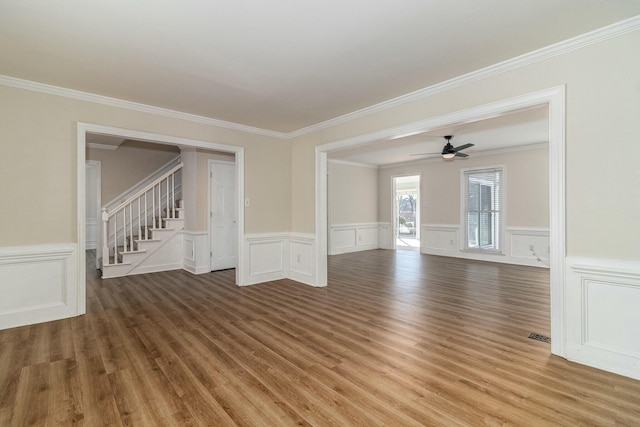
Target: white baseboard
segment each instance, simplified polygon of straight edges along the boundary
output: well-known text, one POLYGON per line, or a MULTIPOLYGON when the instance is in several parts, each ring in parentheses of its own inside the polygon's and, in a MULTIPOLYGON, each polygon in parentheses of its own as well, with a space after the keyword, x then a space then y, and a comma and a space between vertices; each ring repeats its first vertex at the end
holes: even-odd
POLYGON ((198 232, 184 231, 180 232, 183 236, 183 269, 193 274, 201 274, 210 272, 211 269, 209 234, 206 232, 198 232))
POLYGON ((549 268, 549 229, 533 227, 507 227, 503 242, 504 246, 502 255, 480 253, 462 250, 463 242, 462 228, 457 224, 424 224, 422 227, 421 252, 426 254, 455 257, 468 259, 549 268), (537 257, 533 255, 529 247, 533 247, 537 257))
POLYGON ((0 319, 0 329, 4 329, 72 317, 81 314, 80 310, 79 295, 85 295, 79 291, 77 274, 78 264, 77 244, 54 244, 33 246, 0 248, 0 319))
POLYGON ((640 379, 640 301, 640 262, 620 261, 601 259, 567 257, 566 306, 567 324, 566 333, 566 356, 570 360, 637 379, 640 379))

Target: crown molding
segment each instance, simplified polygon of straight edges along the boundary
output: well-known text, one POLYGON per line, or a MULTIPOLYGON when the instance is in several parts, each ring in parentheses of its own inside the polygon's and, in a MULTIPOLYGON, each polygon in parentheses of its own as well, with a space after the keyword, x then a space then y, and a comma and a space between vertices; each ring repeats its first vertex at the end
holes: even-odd
POLYGON ((530 65, 569 52, 635 31, 640 29, 640 15, 592 31, 524 54, 489 66, 427 87, 353 112, 288 133, 286 138, 294 138, 344 123, 373 114, 407 103, 419 100, 484 79, 530 65))
POLYGON ((208 125, 254 134, 281 139, 288 139, 287 133, 278 132, 220 120, 192 114, 134 102, 57 86, 41 83, 26 80, 4 75, 0 75, 0 85, 63 97, 141 112, 208 125))
POLYGON ((211 118, 96 94, 26 80, 0 74, 0 85, 60 96, 110 106, 213 126, 285 140, 295 138, 386 110, 404 104, 422 99, 500 74, 520 68, 569 52, 623 35, 640 29, 640 14, 633 17, 545 47, 442 82, 424 88, 344 115, 287 133, 269 130, 211 118))

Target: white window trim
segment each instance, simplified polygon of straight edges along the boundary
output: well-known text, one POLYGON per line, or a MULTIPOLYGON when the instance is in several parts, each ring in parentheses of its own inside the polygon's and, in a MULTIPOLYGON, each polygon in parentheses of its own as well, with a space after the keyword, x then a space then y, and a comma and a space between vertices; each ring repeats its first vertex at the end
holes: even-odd
POLYGON ((507 215, 507 168, 505 164, 499 164, 497 165, 490 165, 465 168, 460 168, 460 228, 462 231, 459 235, 459 247, 462 252, 480 253, 490 255, 504 256, 507 215), (501 208, 501 218, 499 232, 499 250, 470 248, 466 247, 468 242, 466 220, 466 185, 465 173, 476 171, 480 172, 491 169, 501 169, 502 173, 500 194, 501 208))

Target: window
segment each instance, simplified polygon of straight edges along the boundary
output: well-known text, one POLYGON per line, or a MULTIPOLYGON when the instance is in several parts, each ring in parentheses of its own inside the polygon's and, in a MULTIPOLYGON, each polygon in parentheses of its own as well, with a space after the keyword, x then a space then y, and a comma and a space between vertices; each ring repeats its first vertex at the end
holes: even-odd
POLYGON ((501 252, 501 229, 503 212, 502 189, 502 180, 503 170, 501 166, 496 168, 464 171, 463 176, 464 193, 465 238, 465 249, 501 252))

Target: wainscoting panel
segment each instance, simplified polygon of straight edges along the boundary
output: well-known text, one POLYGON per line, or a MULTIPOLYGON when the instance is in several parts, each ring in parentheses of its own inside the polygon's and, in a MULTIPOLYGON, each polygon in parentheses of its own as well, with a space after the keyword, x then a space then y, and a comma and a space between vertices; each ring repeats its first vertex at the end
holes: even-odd
POLYGON ((312 286, 316 286, 315 254, 316 248, 315 235, 300 233, 264 233, 264 234, 245 235, 245 281, 239 285, 249 285, 287 278, 312 286))
POLYGON ((423 224, 422 229, 421 252, 427 254, 462 258, 521 265, 525 265, 548 268, 549 264, 549 229, 530 227, 506 227, 502 254, 491 254, 462 250, 464 243, 464 230, 457 224, 423 224), (532 246, 537 257, 531 251, 532 246))
POLYGON ((209 243, 209 234, 206 232, 200 232, 182 231, 183 239, 183 269, 194 274, 201 274, 211 272, 211 265, 209 243))
POLYGON ((571 360, 638 379, 640 379, 640 285, 640 263, 594 259, 574 258, 568 258, 567 287, 567 357, 571 360))
POLYGON ((354 226, 347 228, 343 226, 339 228, 335 227, 331 227, 330 246, 329 254, 334 255, 353 251, 357 245, 357 227, 354 226))
POLYGON ((42 245, 26 247, 0 248, 0 318, 0 329, 56 320, 81 314, 79 311, 77 269, 77 244, 57 244, 55 245, 42 245))
POLYGON ((450 253, 457 252, 459 225, 435 224, 425 224, 422 228, 421 251, 424 253, 432 254, 436 255, 455 256, 450 253))
POLYGON ((289 278, 309 285, 315 286, 316 281, 314 264, 315 256, 315 235, 311 234, 300 234, 296 233, 290 235, 289 242, 289 278))
POLYGON ((371 249, 378 249, 378 228, 377 224, 372 226, 362 226, 358 228, 358 235, 357 246, 363 246, 368 247, 371 249))
POLYGON ((379 223, 378 232, 378 241, 380 249, 393 249, 393 243, 392 228, 390 223, 379 223))
POLYGON ((379 245, 380 223, 363 223, 361 224, 348 224, 334 225, 330 226, 329 251, 329 255, 334 255, 367 250, 378 249, 379 245))
POLYGON ((244 275, 246 282, 241 285, 248 285, 285 278, 287 274, 286 267, 286 260, 288 260, 288 242, 289 236, 284 234, 259 234, 257 235, 245 235, 245 254, 248 261, 244 263, 247 270, 244 275))
POLYGON ((507 227, 506 232, 507 236, 506 245, 508 256, 516 260, 520 264, 536 266, 545 265, 549 266, 550 250, 549 228, 519 227, 507 227))

